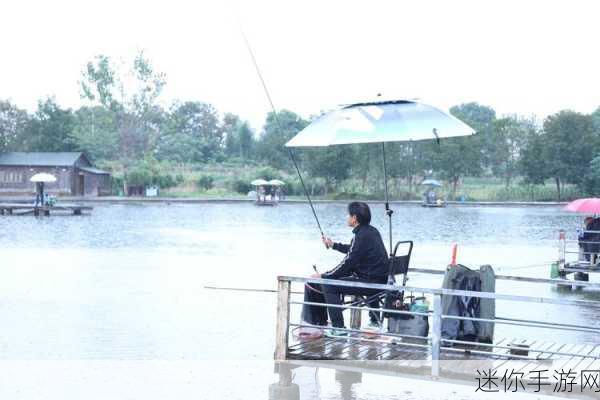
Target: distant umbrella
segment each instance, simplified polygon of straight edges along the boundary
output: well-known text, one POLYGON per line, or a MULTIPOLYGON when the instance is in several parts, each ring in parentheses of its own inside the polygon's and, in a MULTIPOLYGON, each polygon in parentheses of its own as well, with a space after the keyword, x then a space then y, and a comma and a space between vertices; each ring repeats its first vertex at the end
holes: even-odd
POLYGON ((52 182, 56 182, 56 177, 50 174, 46 173, 39 173, 34 175, 30 178, 30 182, 37 182, 35 183, 41 182, 45 183, 52 182))
POLYGON ((263 179, 256 179, 251 182, 251 185, 256 186, 270 185, 269 184, 269 182, 263 179))
POLYGON ((565 210, 573 212, 588 214, 600 214, 600 198, 583 198, 570 202, 565 208, 565 210))
POLYGON ((285 182, 282 181, 277 179, 273 179, 268 182, 268 184, 275 186, 281 186, 285 185, 285 182))
POLYGON ((421 184, 421 185, 430 186, 434 186, 441 187, 442 185, 440 182, 434 179, 425 179, 421 184))

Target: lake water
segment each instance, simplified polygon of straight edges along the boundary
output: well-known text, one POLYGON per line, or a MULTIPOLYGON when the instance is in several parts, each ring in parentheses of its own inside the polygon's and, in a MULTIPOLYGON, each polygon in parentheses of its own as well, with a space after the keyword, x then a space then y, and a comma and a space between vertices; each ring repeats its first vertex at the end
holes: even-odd
MULTIPOLYGON (((53 365, 76 369, 74 362, 95 365, 138 362, 197 363, 204 365, 241 365, 255 371, 250 365, 270 365, 274 347, 275 295, 207 290, 206 285, 274 289, 277 275, 310 275, 314 263, 323 271, 335 265, 341 254, 324 249, 308 205, 286 203, 274 208, 256 207, 251 204, 173 204, 169 205, 97 205, 90 216, 14 217, 0 217, 0 314, 2 330, 0 337, 0 360, 21 363, 28 370, 53 365)), ((443 209, 426 209, 410 205, 394 205, 394 238, 415 240, 412 266, 442 269, 449 262, 452 243, 458 243, 458 262, 470 266, 491 264, 499 274, 549 277, 549 263, 557 257, 557 229, 575 230, 581 223, 581 217, 563 212, 559 207, 450 207, 443 209)), ((497 315, 600 326, 598 309, 539 305, 517 306, 508 302, 499 302, 497 315)), ((499 281, 497 292, 600 300, 600 295, 592 290, 563 292, 547 286, 499 281)), ((350 241, 351 230, 344 226, 346 211, 344 204, 317 204, 317 211, 326 234, 339 241, 350 241)), ((598 342, 598 334, 543 333, 547 339, 598 342)), ((382 205, 373 205, 373 223, 387 239, 387 226, 382 205)), ((441 276, 411 275, 410 285, 441 285, 441 276)), ((519 328, 497 327, 496 337, 519 337, 519 328)), ((13 382, 20 382, 13 366, 13 382)), ((270 379, 273 373, 267 369, 264 376, 270 379)))

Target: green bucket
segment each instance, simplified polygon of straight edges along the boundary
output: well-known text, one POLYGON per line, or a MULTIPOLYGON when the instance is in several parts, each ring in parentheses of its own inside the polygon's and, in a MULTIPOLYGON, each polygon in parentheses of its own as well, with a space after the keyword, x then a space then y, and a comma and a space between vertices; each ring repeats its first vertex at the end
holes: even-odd
POLYGON ((551 265, 550 275, 551 279, 556 279, 560 277, 559 266, 557 262, 553 263, 551 265))

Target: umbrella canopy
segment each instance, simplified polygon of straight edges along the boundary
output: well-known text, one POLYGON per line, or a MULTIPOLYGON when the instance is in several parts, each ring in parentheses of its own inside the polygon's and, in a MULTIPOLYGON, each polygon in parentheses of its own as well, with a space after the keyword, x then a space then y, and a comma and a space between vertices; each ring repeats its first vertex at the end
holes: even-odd
POLYGON ((286 147, 318 147, 342 144, 363 143, 402 142, 472 135, 476 132, 470 127, 456 118, 432 106, 414 101, 402 100, 353 104, 325 114, 317 119, 286 143, 286 147))
POLYGON ((263 179, 256 179, 251 182, 251 185, 256 186, 261 186, 267 185, 271 184, 267 181, 263 179))
POLYGON ((434 186, 441 187, 442 185, 440 182, 434 179, 426 179, 420 184, 423 185, 430 186, 434 186))
POLYGON ((565 210, 573 212, 583 213, 588 214, 600 214, 600 198, 584 198, 580 199, 570 202, 566 207, 565 205, 565 210))
POLYGON ((281 186, 285 185, 285 182, 282 181, 277 179, 273 179, 273 180, 268 181, 268 184, 275 186, 281 186))
POLYGON ((30 178, 30 182, 56 182, 56 177, 50 174, 46 173, 39 173, 34 175, 30 178))

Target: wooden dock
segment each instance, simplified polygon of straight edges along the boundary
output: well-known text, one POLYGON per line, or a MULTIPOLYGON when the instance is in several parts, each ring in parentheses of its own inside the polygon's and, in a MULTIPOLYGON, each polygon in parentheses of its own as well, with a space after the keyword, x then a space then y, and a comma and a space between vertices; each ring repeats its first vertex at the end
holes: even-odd
MULTIPOLYGON (((471 292, 458 290, 392 286, 360 283, 347 283, 335 281, 335 285, 344 286, 362 285, 374 289, 396 291, 400 288, 409 291, 433 294, 433 310, 429 312, 430 332, 427 337, 418 338, 392 334, 386 331, 377 332, 362 330, 359 325, 346 330, 349 336, 325 336, 314 339, 298 338, 293 334, 296 328, 311 327, 302 322, 290 322, 290 307, 305 304, 291 299, 291 282, 334 283, 330 280, 290 277, 279 277, 275 360, 279 362, 306 365, 324 363, 327 367, 371 373, 430 379, 451 379, 472 384, 488 370, 499 374, 498 380, 506 373, 521 375, 524 386, 535 384, 535 376, 531 376, 532 371, 544 371, 551 378, 563 372, 577 377, 577 382, 571 384, 582 397, 592 394, 592 398, 600 393, 600 328, 593 324, 584 326, 534 320, 521 320, 495 317, 492 321, 496 324, 507 324, 519 326, 523 336, 519 338, 498 338, 490 344, 446 339, 441 336, 441 320, 448 318, 474 320, 473 318, 442 315, 441 296, 456 295, 512 301, 525 308, 528 303, 586 306, 600 309, 600 301, 521 296, 486 292, 471 292), (543 336, 527 333, 530 328, 598 333, 595 343, 558 343, 545 340, 543 336), (583 376, 591 371, 597 372, 598 391, 590 390, 583 394, 583 376)), ((502 278, 509 280, 529 280, 534 283, 556 283, 554 279, 507 277, 502 278)), ((599 283, 585 282, 588 287, 600 288, 599 283)), ((554 387, 545 387, 539 390, 552 394, 554 387)), ((360 312, 359 307, 350 307, 354 311, 360 312)))
POLYGON ((63 204, 51 206, 36 206, 31 204, 21 203, 0 203, 0 215, 24 215, 45 216, 49 216, 52 214, 83 215, 84 212, 90 212, 94 207, 74 204, 63 204))

